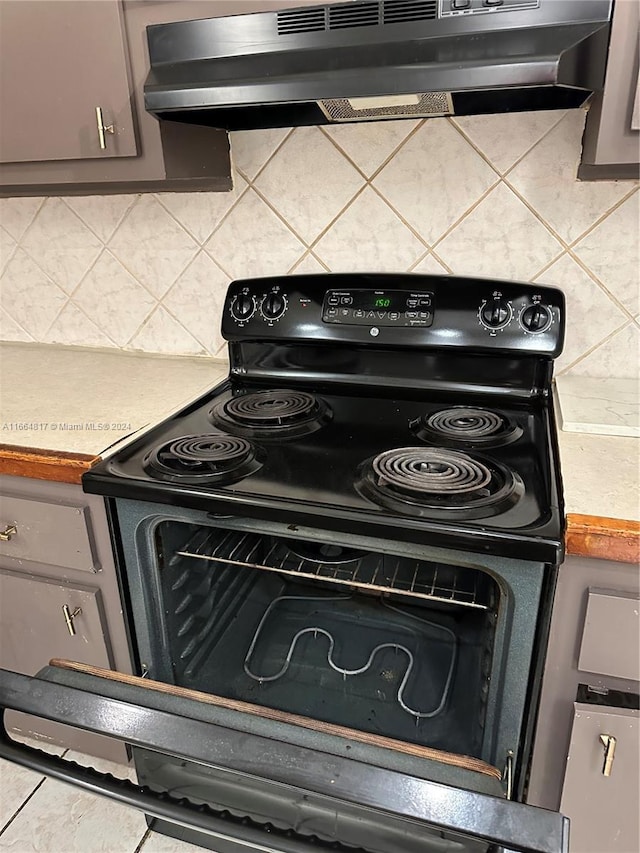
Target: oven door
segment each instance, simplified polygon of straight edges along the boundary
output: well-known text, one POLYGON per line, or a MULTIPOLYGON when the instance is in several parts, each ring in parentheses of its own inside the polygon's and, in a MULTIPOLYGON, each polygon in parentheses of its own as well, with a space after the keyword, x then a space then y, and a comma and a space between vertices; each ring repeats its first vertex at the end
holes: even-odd
POLYGON ((182 835, 221 852, 308 853, 323 849, 362 853, 373 851, 437 853, 490 853, 500 850, 528 853, 563 853, 568 850, 568 820, 559 814, 490 795, 456 788, 348 758, 348 743, 342 757, 234 727, 231 713, 225 726, 211 722, 210 708, 201 693, 76 664, 45 667, 35 678, 0 669, 0 706, 3 721, 0 732, 0 757, 131 806, 158 820, 164 833, 186 828, 182 835), (140 755, 174 763, 176 773, 185 773, 185 785, 173 784, 170 791, 120 780, 12 741, 4 728, 4 712, 9 708, 117 738, 133 746, 140 755), (195 783, 199 769, 206 783, 195 783))

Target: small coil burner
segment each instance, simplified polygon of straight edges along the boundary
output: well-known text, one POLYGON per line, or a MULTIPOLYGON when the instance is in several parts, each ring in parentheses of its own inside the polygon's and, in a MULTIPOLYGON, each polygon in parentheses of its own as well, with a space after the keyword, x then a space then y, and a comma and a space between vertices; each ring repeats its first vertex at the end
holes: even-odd
POLYGON ((517 474, 505 466, 491 459, 472 456, 466 453, 437 447, 406 447, 386 451, 367 461, 360 468, 360 476, 355 486, 361 494, 380 505, 401 512, 421 516, 431 515, 458 518, 480 518, 499 514, 517 502, 524 490, 524 486, 517 474))
POLYGON ((210 418, 217 425, 232 433, 254 437, 267 438, 295 437, 311 433, 319 429, 331 419, 332 413, 326 404, 311 394, 305 392, 285 389, 276 389, 240 394, 216 405, 209 411, 210 418))
POLYGON ((457 406, 433 412, 411 421, 409 426, 416 436, 424 441, 435 442, 441 445, 458 446, 462 444, 473 447, 484 447, 504 445, 514 442, 522 435, 522 428, 504 416, 491 410, 481 408, 457 406))
POLYGON ((155 478, 170 482, 198 485, 225 485, 236 482, 259 469, 261 465, 256 448, 245 439, 216 432, 205 434, 183 436, 165 443, 149 452, 144 458, 143 465, 146 472, 155 478))

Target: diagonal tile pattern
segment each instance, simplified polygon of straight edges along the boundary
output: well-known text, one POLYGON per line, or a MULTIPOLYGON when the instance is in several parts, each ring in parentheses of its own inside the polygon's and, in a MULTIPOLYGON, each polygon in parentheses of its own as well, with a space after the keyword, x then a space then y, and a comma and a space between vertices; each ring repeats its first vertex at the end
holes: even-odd
POLYGON ((633 182, 582 183, 576 180, 585 112, 570 111, 382 122, 232 133, 235 190, 227 194, 190 193, 53 198, 0 199, 0 338, 178 353, 216 353, 223 344, 219 334, 220 314, 228 279, 253 276, 369 269, 438 274, 459 273, 543 281, 565 288, 568 304, 567 348, 556 368, 586 375, 635 375, 639 328, 638 245, 640 193, 633 182))

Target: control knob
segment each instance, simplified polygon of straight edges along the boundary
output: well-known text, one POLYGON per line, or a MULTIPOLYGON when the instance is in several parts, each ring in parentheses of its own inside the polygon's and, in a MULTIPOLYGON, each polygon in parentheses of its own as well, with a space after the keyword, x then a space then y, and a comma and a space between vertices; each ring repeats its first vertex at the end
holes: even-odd
POLYGON ((512 310, 510 304, 502 298, 495 298, 487 301, 481 309, 480 314, 481 322, 487 327, 491 329, 499 329, 507 325, 511 319, 512 315, 512 310))
POLYGON ((540 304, 535 304, 525 308, 520 317, 520 325, 527 331, 533 333, 539 333, 544 331, 551 325, 552 317, 551 310, 547 306, 540 304))
POLYGON ((239 293, 232 302, 231 310, 232 316, 238 321, 244 321, 249 319, 255 311, 255 302, 253 297, 245 293, 239 293))
POLYGON ((261 305, 261 310, 265 319, 270 320, 277 320, 283 315, 287 307, 286 297, 278 292, 269 292, 264 298, 261 305))

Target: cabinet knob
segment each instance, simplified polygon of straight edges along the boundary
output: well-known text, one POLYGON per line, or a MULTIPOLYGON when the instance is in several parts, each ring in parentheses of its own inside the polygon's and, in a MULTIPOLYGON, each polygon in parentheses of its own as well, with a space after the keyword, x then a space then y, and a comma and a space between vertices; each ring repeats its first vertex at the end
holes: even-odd
POLYGON ((604 759, 602 773, 605 777, 609 777, 611 775, 617 741, 615 736, 607 734, 601 734, 599 738, 604 748, 604 759))
POLYGON ((73 620, 82 613, 82 609, 80 607, 76 607, 72 613, 69 608, 65 603, 62 607, 64 617, 67 628, 71 636, 75 636, 76 632, 73 620))
POLYGON ((115 132, 114 124, 105 125, 104 123, 102 111, 101 107, 98 106, 95 108, 99 142, 99 146, 101 150, 105 150, 106 146, 105 133, 114 134, 115 132))
POLYGON ((3 531, 0 531, 0 541, 10 541, 13 535, 17 534, 17 528, 15 524, 8 524, 3 531))

